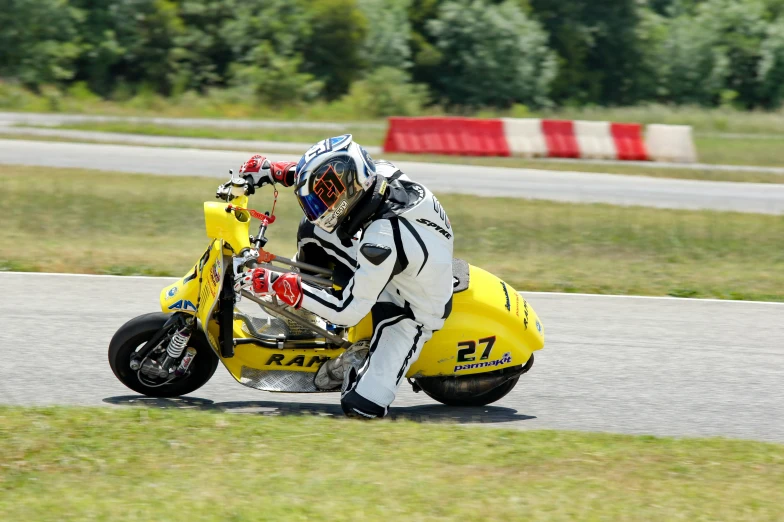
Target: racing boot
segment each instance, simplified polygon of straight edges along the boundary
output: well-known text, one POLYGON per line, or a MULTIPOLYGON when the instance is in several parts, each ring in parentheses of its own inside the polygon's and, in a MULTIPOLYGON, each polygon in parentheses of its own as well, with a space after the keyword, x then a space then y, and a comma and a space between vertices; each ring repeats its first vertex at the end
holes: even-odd
POLYGON ((368 356, 369 352, 369 343, 366 339, 355 343, 339 356, 337 358, 326 361, 320 367, 315 376, 314 381, 316 388, 322 391, 335 391, 340 390, 344 382, 344 378, 352 367, 358 371, 361 368, 368 356))

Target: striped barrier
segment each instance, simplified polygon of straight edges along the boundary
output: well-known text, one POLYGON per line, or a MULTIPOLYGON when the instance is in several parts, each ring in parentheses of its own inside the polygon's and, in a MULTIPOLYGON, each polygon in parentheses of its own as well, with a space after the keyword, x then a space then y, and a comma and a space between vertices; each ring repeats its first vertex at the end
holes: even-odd
POLYGON ((414 118, 394 117, 389 119, 389 128, 384 145, 384 152, 457 155, 472 156, 509 156, 510 152, 504 131, 503 122, 499 119, 482 119, 447 117, 436 117, 414 118))
POLYGON ((394 117, 389 119, 389 128, 384 145, 385 152, 474 156, 502 156, 598 159, 607 160, 696 162, 697 158, 690 126, 648 125, 647 141, 641 124, 541 119, 485 119, 450 117, 426 117, 422 118, 394 117))

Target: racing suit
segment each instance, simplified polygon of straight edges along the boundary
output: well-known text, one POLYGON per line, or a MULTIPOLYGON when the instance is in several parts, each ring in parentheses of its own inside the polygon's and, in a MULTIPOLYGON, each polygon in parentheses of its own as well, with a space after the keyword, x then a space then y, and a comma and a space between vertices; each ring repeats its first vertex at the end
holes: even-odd
POLYGON ((372 418, 385 416, 409 367, 418 359, 422 347, 443 324, 451 310, 453 234, 448 217, 435 196, 425 187, 413 182, 388 162, 376 161, 377 178, 367 195, 334 233, 328 233, 303 219, 298 234, 298 259, 322 266, 329 260, 337 267, 336 274, 344 274, 342 290, 324 289, 302 282, 302 307, 337 325, 354 325, 372 311, 373 329, 368 356, 361 368, 348 377, 348 385, 342 393, 341 404, 345 414, 372 418))

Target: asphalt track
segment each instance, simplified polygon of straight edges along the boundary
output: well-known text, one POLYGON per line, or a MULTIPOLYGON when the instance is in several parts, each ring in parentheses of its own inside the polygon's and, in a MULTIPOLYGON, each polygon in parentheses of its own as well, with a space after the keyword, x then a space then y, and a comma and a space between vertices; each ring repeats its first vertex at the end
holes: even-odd
MULTIPOLYGON (((526 429, 560 429, 677 436, 718 436, 784 442, 784 304, 677 299, 523 293, 542 318, 546 331, 546 347, 536 354, 536 364, 507 398, 482 409, 447 408, 403 385, 391 412, 394 417, 425 421, 448 421, 526 429)), ((148 278, 0 273, 0 355, 0 403, 20 405, 123 405, 143 403, 163 407, 218 409, 235 412, 280 415, 310 413, 339 416, 338 397, 334 394, 275 394, 248 389, 236 383, 222 367, 207 385, 184 400, 147 400, 135 395, 115 379, 106 360, 107 345, 115 330, 132 316, 157 310, 157 296, 167 279, 148 278)))
MULTIPOLYGON (((717 182, 587 173, 407 162, 399 162, 398 166, 413 178, 425 184, 437 193, 459 193, 483 196, 501 196, 569 202, 648 206, 658 208, 703 209, 784 215, 784 185, 747 183, 717 182)), ((225 179, 229 168, 238 168, 251 152, 190 149, 14 140, 0 140, 0 164, 31 165, 49 167, 77 167, 119 172, 179 175, 209 176, 225 179)), ((275 159, 297 159, 298 155, 283 154, 275 159)))

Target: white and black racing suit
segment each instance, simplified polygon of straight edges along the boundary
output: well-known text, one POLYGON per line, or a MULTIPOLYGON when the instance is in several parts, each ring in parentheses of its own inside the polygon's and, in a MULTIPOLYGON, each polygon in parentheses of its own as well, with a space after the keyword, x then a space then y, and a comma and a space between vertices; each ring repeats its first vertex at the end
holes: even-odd
POLYGON ((409 368, 418 358, 423 345, 444 323, 451 310, 453 234, 447 215, 434 195, 425 187, 410 180, 390 163, 379 160, 377 167, 378 177, 368 195, 334 233, 328 233, 303 220, 298 235, 298 257, 303 261, 323 265, 325 256, 345 274, 343 290, 324 289, 303 283, 302 307, 337 325, 355 325, 372 310, 373 329, 368 358, 358 373, 349 377, 349 385, 340 398, 346 414, 373 417, 384 416, 409 368))

